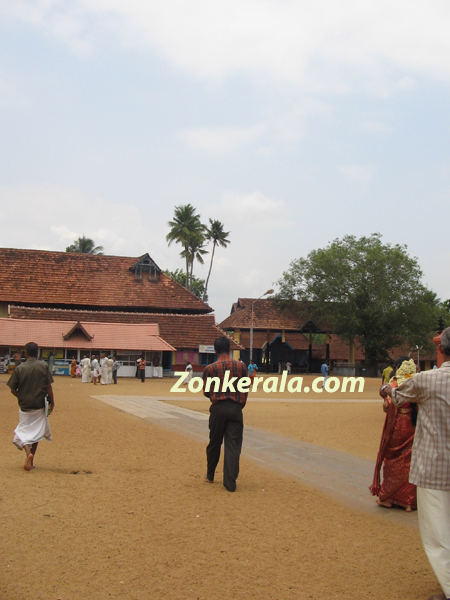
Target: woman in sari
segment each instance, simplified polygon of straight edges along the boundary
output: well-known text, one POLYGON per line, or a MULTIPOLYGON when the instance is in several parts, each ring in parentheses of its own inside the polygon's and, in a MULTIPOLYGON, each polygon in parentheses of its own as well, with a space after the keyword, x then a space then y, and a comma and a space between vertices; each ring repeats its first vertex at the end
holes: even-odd
MULTIPOLYGON (((416 491, 416 486, 409 482, 409 476, 412 448, 415 431, 415 424, 417 416, 417 405, 409 403, 397 408, 388 396, 384 402, 383 407, 386 417, 375 469, 373 482, 370 488, 372 495, 378 496, 377 505, 391 509, 394 505, 404 507, 408 513, 417 508, 416 491), (383 481, 380 486, 380 473, 383 465, 383 481)), ((414 362, 406 357, 400 357, 396 362, 396 372, 390 383, 391 387, 398 387, 406 378, 411 377, 416 373, 414 362)))
POLYGON ((75 359, 76 358, 73 358, 71 364, 70 376, 73 378, 77 377, 76 376, 77 363, 75 359))

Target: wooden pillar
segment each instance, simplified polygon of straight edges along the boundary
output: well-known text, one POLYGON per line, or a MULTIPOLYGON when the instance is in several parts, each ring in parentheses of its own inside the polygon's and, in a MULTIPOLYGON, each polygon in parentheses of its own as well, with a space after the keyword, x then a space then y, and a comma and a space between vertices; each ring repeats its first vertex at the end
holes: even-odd
POLYGON ((330 366, 330 333, 328 330, 326 333, 326 360, 328 365, 330 366))
POLYGON ((269 373, 270 369, 269 359, 269 355, 270 349, 269 351, 270 335, 270 331, 268 328, 266 336, 266 348, 265 352, 266 356, 266 373, 269 373))
POLYGON ((354 344, 353 340, 350 340, 349 345, 349 353, 348 362, 351 363, 355 363, 355 355, 354 344))
POLYGON ((309 339, 308 358, 308 373, 312 373, 312 331, 310 331, 309 334, 309 339))

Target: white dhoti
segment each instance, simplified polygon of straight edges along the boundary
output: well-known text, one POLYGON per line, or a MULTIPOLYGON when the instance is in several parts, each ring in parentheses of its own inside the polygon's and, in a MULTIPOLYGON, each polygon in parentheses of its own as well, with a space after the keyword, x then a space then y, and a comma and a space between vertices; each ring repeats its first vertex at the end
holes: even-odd
POLYGON ((108 371, 106 366, 101 366, 101 384, 107 385, 108 383, 108 371))
POLYGON ((108 368, 108 376, 107 378, 108 384, 112 384, 112 369, 108 368))
POLYGON ((83 367, 82 372, 82 383, 89 383, 91 379, 91 372, 90 367, 83 367))
POLYGON ((48 416, 46 416, 46 408, 41 409, 26 411, 19 410, 19 424, 14 432, 14 437, 13 442, 21 451, 25 445, 31 445, 44 439, 51 442, 51 431, 48 416))
POLYGON ((446 598, 450 598, 450 491, 435 490, 425 488, 417 487, 417 494, 419 529, 424 549, 428 559, 439 582, 446 598))

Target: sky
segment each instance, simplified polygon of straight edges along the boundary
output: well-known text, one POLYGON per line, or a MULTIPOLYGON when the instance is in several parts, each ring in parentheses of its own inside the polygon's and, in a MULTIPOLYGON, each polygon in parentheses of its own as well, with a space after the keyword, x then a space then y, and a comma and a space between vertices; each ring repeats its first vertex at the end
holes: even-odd
MULTIPOLYGON (((359 236, 380 232, 385 243, 405 244, 424 272, 423 282, 443 300, 450 298, 448 247, 450 218, 450 3, 446 0, 409 1, 323 0, 164 0, 0 0, 0 246, 62 251, 82 234, 94 239, 108 254, 138 257, 147 252, 162 269, 184 268, 179 245, 167 246, 166 237, 175 206, 193 204, 205 225, 217 218, 229 232, 230 246, 216 250, 209 288, 209 301, 219 322, 227 316, 238 297, 259 297, 275 285, 291 261, 348 234, 359 236)), ((209 254, 203 266, 196 263, 193 274, 206 279, 209 254)))

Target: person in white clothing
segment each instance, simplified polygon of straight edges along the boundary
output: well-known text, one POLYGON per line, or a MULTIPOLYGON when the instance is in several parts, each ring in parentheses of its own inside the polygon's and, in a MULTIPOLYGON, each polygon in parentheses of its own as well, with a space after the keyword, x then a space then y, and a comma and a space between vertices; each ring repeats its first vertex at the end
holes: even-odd
POLYGON ((107 359, 105 354, 101 355, 100 363, 101 379, 100 381, 102 385, 107 385, 108 383, 108 359, 107 359))
POLYGON ((86 354, 83 359, 80 362, 82 377, 82 383, 89 383, 91 376, 91 362, 89 358, 88 358, 86 354))
POLYGON ((107 362, 107 367, 108 371, 107 380, 108 384, 112 384, 113 375, 113 371, 112 369, 114 362, 115 361, 111 358, 113 357, 108 357, 107 362))
POLYGON ((92 382, 93 380, 94 386, 95 385, 100 382, 100 376, 101 374, 99 362, 95 355, 92 355, 91 368, 92 382))

